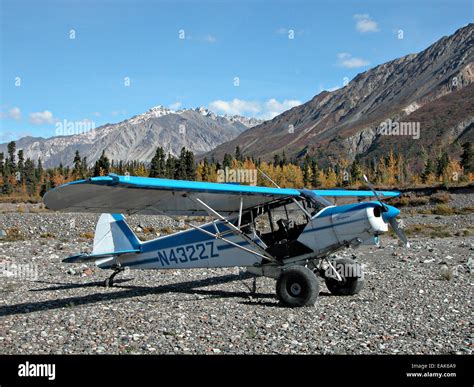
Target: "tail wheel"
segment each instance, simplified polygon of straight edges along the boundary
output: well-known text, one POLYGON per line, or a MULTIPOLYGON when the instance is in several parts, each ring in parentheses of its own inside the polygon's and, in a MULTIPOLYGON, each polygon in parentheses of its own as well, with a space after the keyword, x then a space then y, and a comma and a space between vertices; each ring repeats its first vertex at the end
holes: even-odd
POLYGON ((364 285, 364 275, 362 267, 360 264, 352 259, 343 258, 333 261, 332 263, 338 274, 343 278, 340 282, 332 272, 331 275, 326 275, 325 282, 328 289, 332 294, 342 296, 358 294, 362 289, 364 285))
POLYGON ((292 266, 282 272, 276 283, 276 293, 280 301, 285 305, 290 307, 313 306, 315 303, 319 293, 319 282, 315 274, 308 268, 301 266, 292 266))

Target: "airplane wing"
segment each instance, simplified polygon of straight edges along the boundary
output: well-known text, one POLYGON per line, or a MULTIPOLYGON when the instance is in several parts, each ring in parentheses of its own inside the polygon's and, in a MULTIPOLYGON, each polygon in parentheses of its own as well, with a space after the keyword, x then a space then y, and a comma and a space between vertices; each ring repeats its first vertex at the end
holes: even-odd
POLYGON ((243 211, 250 208, 288 197, 296 197, 301 195, 297 189, 286 189, 230 184, 188 181, 129 176, 120 176, 111 174, 107 176, 94 177, 65 184, 47 192, 43 199, 48 209, 68 212, 115 213, 177 216, 181 215, 192 216, 207 216, 208 212, 192 198, 198 198, 219 213, 226 216, 239 214, 241 196, 243 211))
MULTIPOLYGON (((220 214, 225 216, 238 215, 242 196, 242 211, 282 199, 301 196, 301 192, 296 189, 277 188, 219 183, 215 183, 128 176, 120 176, 111 174, 107 176, 94 177, 65 184, 47 192, 43 199, 46 207, 52 210, 68 212, 113 213, 178 216, 207 216, 208 212, 193 199, 198 198, 220 214)), ((341 190, 313 190, 315 194, 337 201, 341 199, 368 198, 374 198, 372 191, 341 190)), ((384 198, 398 196, 399 192, 381 191, 379 195, 384 198)))
MULTIPOLYGON (((353 202, 361 201, 367 199, 376 199, 374 193, 369 190, 356 190, 334 189, 330 189, 326 190, 312 190, 312 192, 329 200, 335 204, 345 204, 353 202)), ((398 197, 402 194, 397 191, 377 191, 377 193, 381 199, 386 199, 398 197)))

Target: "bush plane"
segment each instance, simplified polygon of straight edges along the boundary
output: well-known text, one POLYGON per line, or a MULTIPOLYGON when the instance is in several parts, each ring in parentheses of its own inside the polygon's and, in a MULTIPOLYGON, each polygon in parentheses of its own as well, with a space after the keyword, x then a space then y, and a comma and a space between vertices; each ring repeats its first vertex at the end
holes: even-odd
POLYGON ((319 293, 319 279, 324 280, 329 291, 336 295, 352 295, 360 292, 365 281, 361 264, 350 258, 335 259, 331 256, 339 250, 364 244, 379 245, 379 236, 388 231, 388 224, 406 247, 410 246, 397 218, 401 211, 381 201, 399 196, 399 191, 376 191, 366 178, 370 190, 314 190, 189 181, 117 175, 111 174, 67 183, 48 191, 44 197, 45 206, 53 211, 101 213, 95 232, 92 252, 79 254, 63 259, 69 263, 93 263, 101 269, 112 269, 113 273, 105 282, 105 286, 112 286, 115 275, 126 269, 178 269, 232 267, 243 267, 252 275, 276 278, 276 295, 283 305, 291 307, 314 305, 319 293), (206 216, 211 220, 204 224, 196 224, 187 218, 188 228, 153 240, 141 241, 127 224, 124 215, 165 215, 178 221, 184 217, 206 216), (340 200, 353 201, 348 204, 339 204, 340 200))

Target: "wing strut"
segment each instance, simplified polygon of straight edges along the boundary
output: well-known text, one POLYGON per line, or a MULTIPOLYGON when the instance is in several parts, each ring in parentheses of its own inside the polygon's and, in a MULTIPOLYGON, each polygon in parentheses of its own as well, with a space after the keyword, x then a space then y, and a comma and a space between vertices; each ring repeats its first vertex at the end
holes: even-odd
MULTIPOLYGON (((191 225, 193 227, 222 240, 235 246, 274 262, 278 262, 274 257, 268 254, 265 250, 246 235, 237 227, 225 217, 220 214, 200 199, 191 195, 188 195, 189 199, 199 205, 208 212, 209 215, 214 218, 220 220, 224 223, 229 227, 231 232, 241 237, 256 249, 260 253, 247 249, 221 237, 219 233, 213 234, 205 230, 199 228, 199 226, 191 225)), ((241 212, 238 219, 240 223, 241 212)))
MULTIPOLYGON (((293 202, 302 210, 307 217, 308 221, 309 220, 311 219, 311 215, 296 199, 292 197, 293 202)), ((273 180, 266 174, 261 170, 258 167, 257 169, 259 172, 273 184, 278 188, 281 189, 281 187, 273 180)))

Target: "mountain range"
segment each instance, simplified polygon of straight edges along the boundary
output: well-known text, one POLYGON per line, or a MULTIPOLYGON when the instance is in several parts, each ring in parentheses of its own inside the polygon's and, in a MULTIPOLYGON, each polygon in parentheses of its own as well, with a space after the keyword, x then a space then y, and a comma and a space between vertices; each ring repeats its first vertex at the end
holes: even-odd
POLYGON ((380 65, 358 75, 346 85, 332 92, 324 91, 310 100, 242 133, 231 141, 222 144, 204 156, 220 159, 227 153, 233 153, 237 145, 244 154, 257 156, 267 160, 284 151, 287 157, 300 158, 306 155, 316 156, 321 164, 335 163, 343 157, 352 162, 357 155, 362 158, 386 154, 390 148, 411 158, 419 159, 419 153, 423 147, 430 153, 442 148, 449 148, 460 142, 473 140, 474 103, 474 24, 470 23, 450 36, 444 37, 420 53, 407 55, 380 65), (396 135, 396 130, 389 135, 380 129, 388 122, 397 123, 408 123, 419 127, 419 135, 396 135))
MULTIPOLYGON (((181 148, 185 147, 198 155, 211 150, 221 143, 232 139, 247 129, 262 122, 258 119, 239 116, 218 115, 206 108, 184 109, 176 111, 158 105, 141 114, 115 124, 108 124, 95 128, 87 126, 87 122, 76 123, 60 122, 56 124, 61 135, 49 138, 31 137, 24 137, 16 141, 16 148, 24 150, 24 157, 34 160, 41 159, 45 167, 57 166, 61 163, 66 166, 72 164, 77 149, 82 157, 87 157, 88 162, 91 166, 100 156, 104 149, 109 159, 127 161, 137 160, 149 162, 155 154, 156 148, 160 145, 168 154, 179 155, 181 148), (79 133, 67 135, 70 131, 79 133)), ((0 144, 0 152, 7 154, 7 143, 0 144)))

